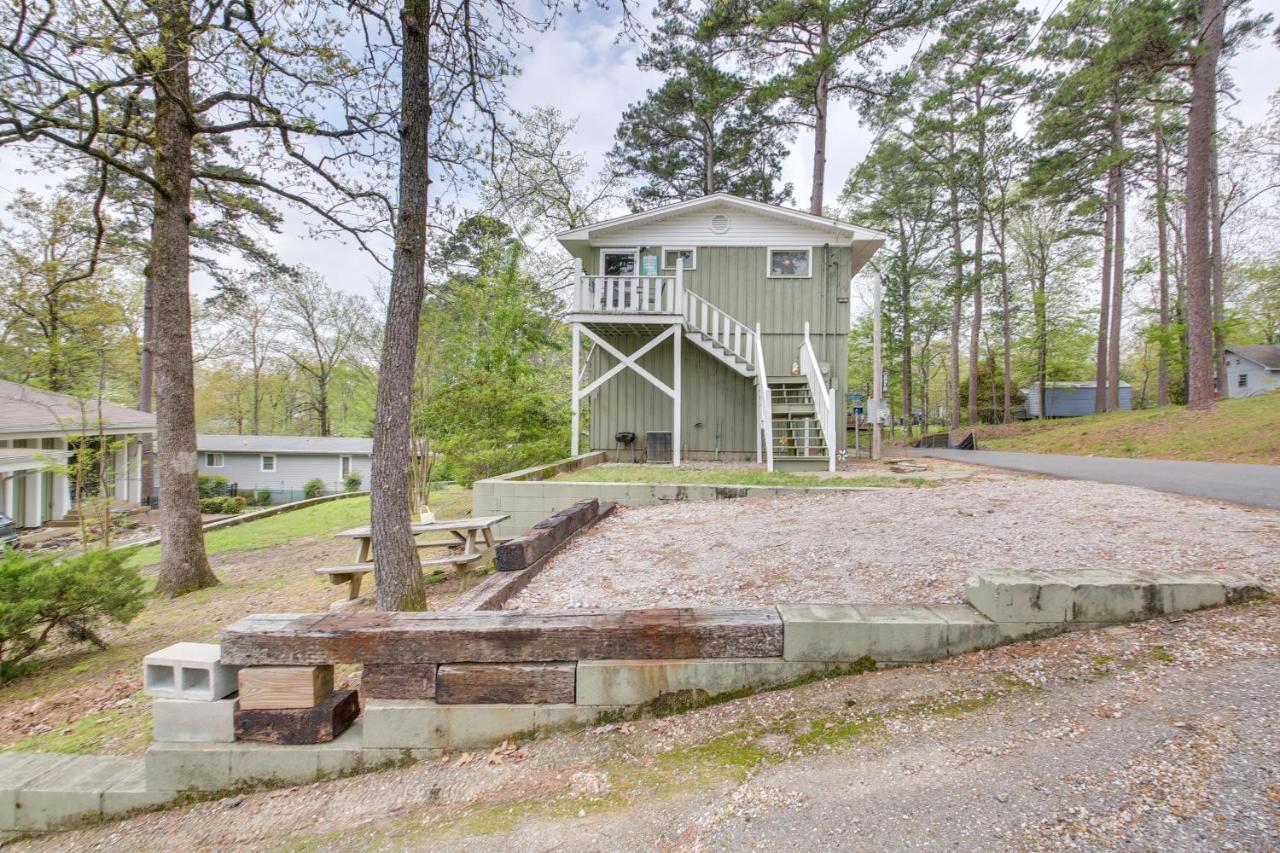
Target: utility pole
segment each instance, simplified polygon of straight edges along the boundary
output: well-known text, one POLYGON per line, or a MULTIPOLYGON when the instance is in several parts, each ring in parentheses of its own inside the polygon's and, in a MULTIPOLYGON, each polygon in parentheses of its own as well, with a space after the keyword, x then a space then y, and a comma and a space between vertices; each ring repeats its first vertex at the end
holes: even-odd
POLYGON ((882 283, 879 271, 873 268, 873 381, 872 396, 873 404, 871 409, 874 414, 872 422, 872 436, 871 457, 874 462, 882 459, 882 416, 883 394, 881 320, 882 283))

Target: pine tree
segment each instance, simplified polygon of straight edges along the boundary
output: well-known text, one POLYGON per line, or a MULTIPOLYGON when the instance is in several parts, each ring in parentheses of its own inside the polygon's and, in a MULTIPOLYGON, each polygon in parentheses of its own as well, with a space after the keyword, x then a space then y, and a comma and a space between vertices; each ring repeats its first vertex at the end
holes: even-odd
POLYGON ((668 78, 643 100, 626 108, 616 132, 616 143, 612 153, 622 175, 641 180, 631 199, 637 209, 723 191, 772 204, 790 199, 791 187, 779 182, 790 134, 769 101, 750 89, 748 80, 734 68, 741 43, 742 15, 732 7, 703 0, 662 0, 653 13, 660 22, 651 47, 638 59, 640 69, 663 72, 668 78))

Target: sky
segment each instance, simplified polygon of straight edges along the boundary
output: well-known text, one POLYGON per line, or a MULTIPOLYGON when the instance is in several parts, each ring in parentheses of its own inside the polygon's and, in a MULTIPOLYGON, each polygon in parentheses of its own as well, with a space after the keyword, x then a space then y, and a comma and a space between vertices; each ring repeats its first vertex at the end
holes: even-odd
MULTIPOLYGON (((588 12, 563 14, 556 29, 530 37, 530 50, 519 60, 520 74, 509 83, 508 96, 511 107, 522 111, 537 106, 553 106, 578 123, 571 147, 585 155, 593 166, 601 166, 612 143, 617 122, 627 105, 640 99, 661 80, 659 75, 636 69, 636 59, 644 46, 632 36, 620 39, 618 15, 594 9, 588 12)), ((382 270, 352 244, 333 237, 317 239, 309 234, 304 215, 288 211, 283 232, 269 238, 284 261, 312 266, 340 289, 368 296, 375 294, 386 277, 382 270)), ((1240 99, 1229 107, 1230 114, 1244 123, 1255 123, 1264 117, 1268 99, 1280 85, 1280 51, 1270 39, 1256 41, 1249 51, 1232 59, 1232 71, 1240 99)), ((838 102, 831 111, 825 203, 834 205, 848 174, 869 151, 873 135, 861 125, 853 107, 838 102)), ((795 140, 783 170, 783 179, 794 184, 797 203, 803 207, 808 198, 811 175, 812 134, 802 131, 795 140)), ((45 176, 17 173, 18 162, 10 152, 0 151, 0 203, 21 186, 36 188, 50 182, 45 176)), ((1253 0, 1254 12, 1271 12, 1280 20, 1280 0, 1253 0)), ((918 47, 914 41, 889 57, 888 63, 904 64, 918 47)), ((1036 0, 1042 16, 1061 5, 1062 0, 1036 0)), ((198 278, 192 282, 197 294, 208 290, 208 282, 198 278)), ((651 15, 642 10, 641 21, 648 25, 651 15)))

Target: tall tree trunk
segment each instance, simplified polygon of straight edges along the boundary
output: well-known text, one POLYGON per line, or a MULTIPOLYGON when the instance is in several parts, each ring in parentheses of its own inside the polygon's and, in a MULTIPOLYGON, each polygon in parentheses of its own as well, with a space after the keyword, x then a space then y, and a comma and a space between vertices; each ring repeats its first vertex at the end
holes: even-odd
MULTIPOLYGON (((826 154, 828 126, 829 92, 829 81, 825 72, 820 75, 816 85, 815 96, 813 174, 809 212, 814 215, 822 216, 825 178, 826 154)), ((821 35, 825 46, 827 35, 825 27, 821 35)))
POLYGON ((912 390, 911 291, 909 275, 903 274, 901 285, 901 298, 903 326, 902 331, 902 370, 901 374, 902 406, 905 438, 909 439, 912 435, 912 390))
POLYGON ((328 398, 328 375, 323 371, 317 375, 317 411, 321 436, 331 436, 331 431, 328 398))
POLYGON ((1216 110, 1214 116, 1214 133, 1212 137, 1209 182, 1211 241, 1211 270, 1214 325, 1213 329, 1215 377, 1218 395, 1224 397, 1229 393, 1226 375, 1225 334, 1226 329, 1224 267, 1221 233, 1223 217, 1222 203, 1219 188, 1219 172, 1216 130, 1216 110))
POLYGON ((964 287, 963 248, 960 228, 958 192, 953 181, 950 192, 951 228, 953 274, 952 291, 952 313, 950 329, 949 365, 950 373, 950 430, 958 429, 960 425, 960 329, 962 322, 962 303, 964 287))
POLYGON ((1210 238, 1210 206, 1209 201, 1212 141, 1216 110, 1217 64, 1223 41, 1224 13, 1223 0, 1202 0, 1199 19, 1200 34, 1191 75, 1192 89, 1187 128, 1187 162, 1185 195, 1189 365, 1188 409, 1207 410, 1214 406, 1214 354, 1210 238))
POLYGON ((704 194, 709 195, 716 192, 715 171, 716 164, 715 151, 715 130, 713 121, 704 122, 703 146, 704 194))
POLYGON ((1107 194, 1104 221, 1104 237, 1100 302, 1100 309, 1096 355, 1095 392, 1095 413, 1103 413, 1106 409, 1108 339, 1114 226, 1115 171, 1113 168, 1108 175, 1107 194))
POLYGON ((1009 279, 1004 256, 1003 242, 1001 242, 1001 299, 1003 362, 1002 367, 1003 399, 1003 423, 1007 424, 1012 422, 1012 378, 1011 359, 1012 335, 1009 279))
POLYGON ((154 176, 160 188, 155 192, 150 261, 153 287, 156 356, 157 438, 161 451, 159 460, 161 501, 160 515, 161 559, 156 588, 158 595, 173 597, 216 584, 204 547, 197 483, 197 452, 189 281, 193 129, 188 116, 190 85, 186 43, 191 29, 190 8, 186 0, 153 0, 163 59, 155 73, 154 176))
MULTIPOLYGON (((982 329, 983 297, 983 239, 985 230, 987 203, 986 195, 987 189, 985 173, 985 126, 979 123, 976 150, 976 167, 978 171, 976 185, 976 225, 974 247, 973 315, 971 321, 971 333, 969 353, 968 406, 968 425, 975 426, 978 420, 978 373, 980 338, 982 329)), ((980 89, 975 98, 976 111, 981 113, 983 100, 980 89)))
POLYGON ((1046 251, 1044 264, 1039 271, 1033 285, 1033 293, 1036 335, 1038 395, 1040 418, 1046 418, 1047 378, 1047 308, 1046 301, 1048 256, 1046 251))
POLYGON ((1126 206, 1125 177, 1123 167, 1117 167, 1117 187, 1114 223, 1115 233, 1113 244, 1113 270, 1111 288, 1110 328, 1108 340, 1108 378, 1107 411, 1115 411, 1119 409, 1120 360, 1121 356, 1121 327, 1123 312, 1124 271, 1125 255, 1125 222, 1126 206))
POLYGON ((1157 401, 1158 406, 1169 405, 1169 361, 1168 356, 1170 321, 1169 299, 1167 181, 1168 180, 1162 111, 1157 109, 1156 120, 1155 149, 1156 205, 1157 223, 1160 335, 1158 356, 1157 401))
MULTIPOLYGON (((153 412, 154 343, 153 290, 153 278, 149 262, 144 270, 144 297, 142 346, 139 393, 139 408, 145 412, 153 412)), ((141 487, 140 494, 144 504, 150 505, 154 494, 154 450, 152 436, 144 433, 140 438, 142 463, 141 468, 141 487)))
POLYGON ((410 517, 409 464, 411 449, 411 404, 420 318, 424 289, 429 172, 430 77, 428 36, 430 0, 405 0, 401 14, 403 33, 399 198, 391 288, 377 390, 371 482, 372 543, 376 557, 375 572, 378 610, 422 610, 425 606, 420 563, 412 534, 410 517))

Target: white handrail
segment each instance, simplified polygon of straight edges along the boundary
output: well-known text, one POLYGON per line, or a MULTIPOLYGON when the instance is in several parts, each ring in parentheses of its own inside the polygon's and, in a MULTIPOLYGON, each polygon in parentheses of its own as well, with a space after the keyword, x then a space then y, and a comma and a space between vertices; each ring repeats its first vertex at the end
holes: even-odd
POLYGON ((744 324, 705 298, 690 291, 685 291, 685 305, 682 311, 690 328, 710 338, 726 350, 744 361, 752 361, 754 357, 752 330, 744 324))
POLYGON ((836 449, 834 389, 826 386, 811 340, 809 322, 804 323, 804 339, 799 352, 801 369, 807 380, 814 406, 815 416, 827 445, 828 457, 828 470, 834 473, 835 467, 836 449))
POLYGON ((766 366, 759 324, 756 324, 754 342, 754 358, 756 369, 757 399, 758 404, 757 443, 757 463, 761 462, 761 448, 763 443, 765 459, 768 471, 774 471, 774 454, 773 449, 771 392, 768 383, 766 366))
POLYGON ((578 275, 575 302, 575 310, 597 313, 678 314, 680 302, 677 294, 680 289, 678 278, 667 276, 578 275))

